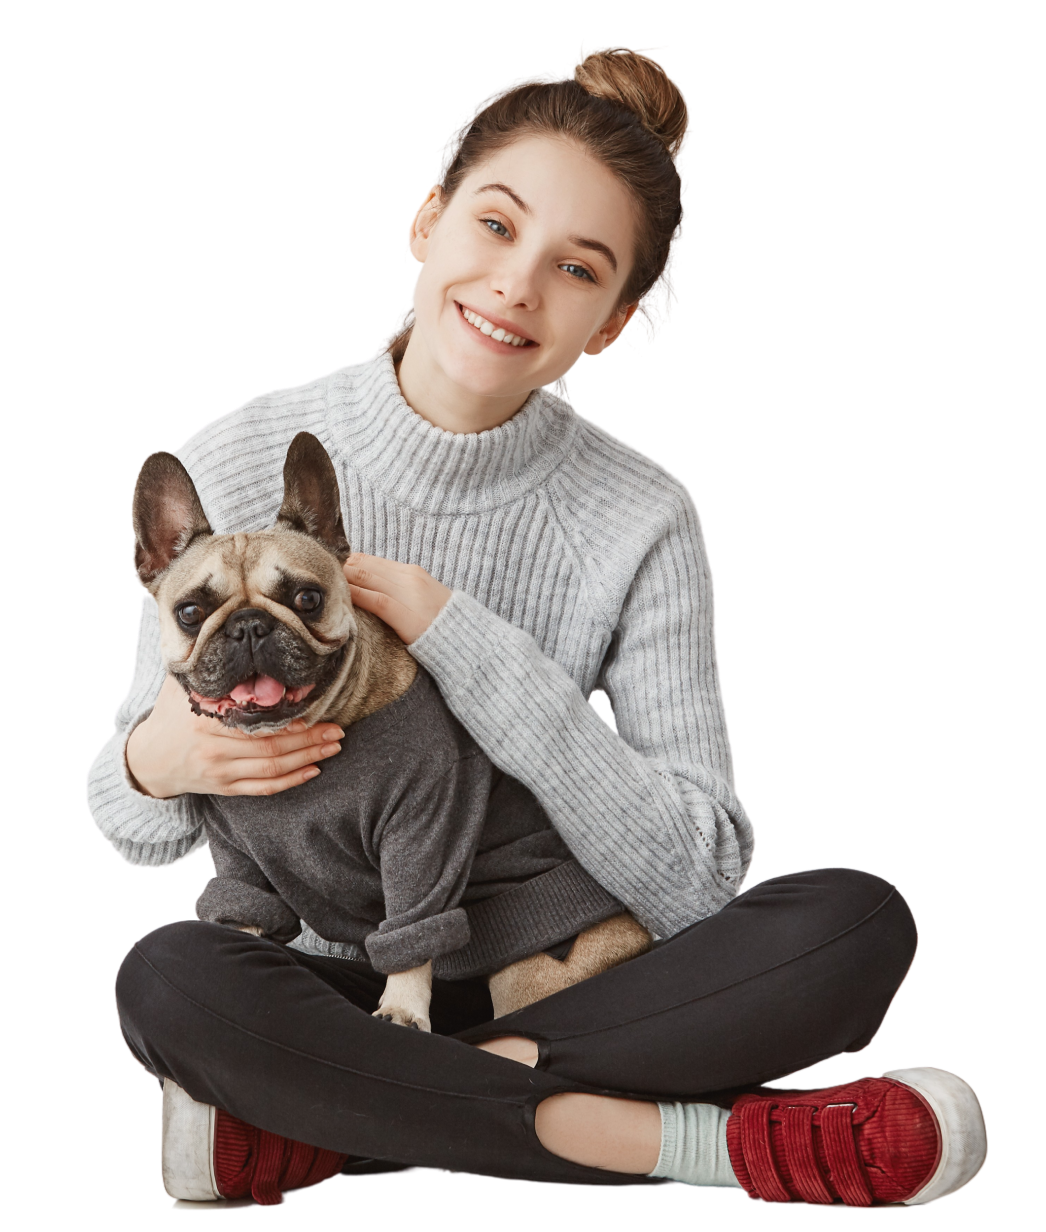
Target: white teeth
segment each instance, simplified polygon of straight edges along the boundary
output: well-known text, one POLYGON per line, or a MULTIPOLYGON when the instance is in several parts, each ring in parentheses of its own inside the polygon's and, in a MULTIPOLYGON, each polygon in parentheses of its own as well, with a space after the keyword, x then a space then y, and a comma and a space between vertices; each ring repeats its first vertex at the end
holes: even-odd
POLYGON ((468 322, 486 336, 492 337, 496 341, 500 341, 516 347, 525 346, 526 339, 508 332, 501 327, 497 327, 478 314, 462 306, 462 314, 468 322))

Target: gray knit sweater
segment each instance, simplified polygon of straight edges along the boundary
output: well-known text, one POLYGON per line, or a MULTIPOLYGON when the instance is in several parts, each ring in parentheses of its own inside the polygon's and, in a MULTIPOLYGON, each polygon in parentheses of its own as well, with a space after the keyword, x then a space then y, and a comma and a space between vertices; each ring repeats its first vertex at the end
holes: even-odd
MULTIPOLYGON (((535 390, 511 421, 481 434, 452 434, 427 424, 403 400, 390 357, 385 354, 302 387, 262 397, 201 431, 180 452, 216 532, 252 531, 272 525, 282 498, 282 465, 292 437, 304 429, 320 438, 337 467, 348 535, 354 549, 422 566, 455 592, 440 615, 409 649, 435 680, 450 708, 496 765, 532 790, 578 861, 652 932, 666 937, 721 908, 737 891, 753 850, 750 825, 733 791, 731 764, 714 659, 710 581, 696 515, 686 491, 663 470, 585 421, 547 390, 535 390), (614 708, 617 735, 585 701, 594 688, 604 688, 614 708)), ((140 794, 127 774, 123 750, 131 730, 148 715, 163 679, 155 604, 145 599, 134 682, 117 716, 117 730, 92 767, 88 796, 96 822, 121 853, 134 863, 159 864, 176 860, 203 839, 202 798, 190 795, 160 801, 140 794)), ((308 929, 299 945, 330 952, 308 929)))

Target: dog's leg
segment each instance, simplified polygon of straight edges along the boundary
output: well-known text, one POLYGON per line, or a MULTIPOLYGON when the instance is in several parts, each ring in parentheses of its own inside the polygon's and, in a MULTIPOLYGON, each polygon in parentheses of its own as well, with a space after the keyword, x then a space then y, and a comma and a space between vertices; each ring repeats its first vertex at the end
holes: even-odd
POLYGON ((404 972, 389 975, 377 1009, 373 1016, 425 1031, 432 1031, 429 1016, 432 980, 432 960, 423 965, 404 972))

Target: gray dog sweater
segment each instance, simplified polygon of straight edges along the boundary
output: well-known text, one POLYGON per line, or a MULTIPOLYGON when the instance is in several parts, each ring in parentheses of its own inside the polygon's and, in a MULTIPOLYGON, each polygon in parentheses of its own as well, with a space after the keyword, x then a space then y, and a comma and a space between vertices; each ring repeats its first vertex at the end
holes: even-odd
POLYGON ((447 708, 427 673, 421 669, 402 697, 347 728, 340 754, 323 762, 321 774, 294 791, 267 797, 206 797, 208 835, 217 873, 197 903, 198 917, 212 922, 250 924, 283 943, 299 937, 302 922, 317 936, 344 946, 364 947, 373 966, 383 974, 404 971, 434 959, 434 974, 448 980, 482 976, 548 947, 624 910, 572 857, 533 795, 514 779, 497 770, 447 708))

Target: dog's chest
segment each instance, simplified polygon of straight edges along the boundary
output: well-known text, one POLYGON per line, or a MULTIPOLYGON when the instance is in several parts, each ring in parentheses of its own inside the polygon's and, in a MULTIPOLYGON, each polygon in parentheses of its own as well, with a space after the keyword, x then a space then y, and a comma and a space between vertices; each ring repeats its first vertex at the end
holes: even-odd
POLYGON ((493 961, 484 947, 494 935, 525 946, 549 929, 550 875, 567 897, 559 905, 553 930, 566 937, 592 921, 586 915, 575 928, 577 880, 585 878, 530 790, 496 769, 447 709, 430 679, 422 671, 402 698, 347 729, 340 754, 322 763, 321 775, 306 784, 271 797, 210 797, 211 839, 219 880, 248 879, 253 892, 271 890, 319 936, 329 941, 362 944, 376 928, 409 928, 460 903, 474 914, 479 936, 489 936, 471 963, 493 961), (500 898, 515 905, 508 913, 514 923, 507 933, 501 907, 491 917, 503 921, 492 930, 480 924, 485 899, 500 898), (525 887, 543 886, 535 898, 525 887))
POLYGON ((420 670, 404 696, 347 728, 339 754, 319 762, 319 775, 301 786, 269 796, 211 796, 214 822, 264 869, 275 861, 313 872, 335 865, 377 870, 384 831, 391 824, 403 824, 405 814, 424 815, 424 797, 463 758, 479 753, 473 741, 447 709, 429 675, 420 670))

